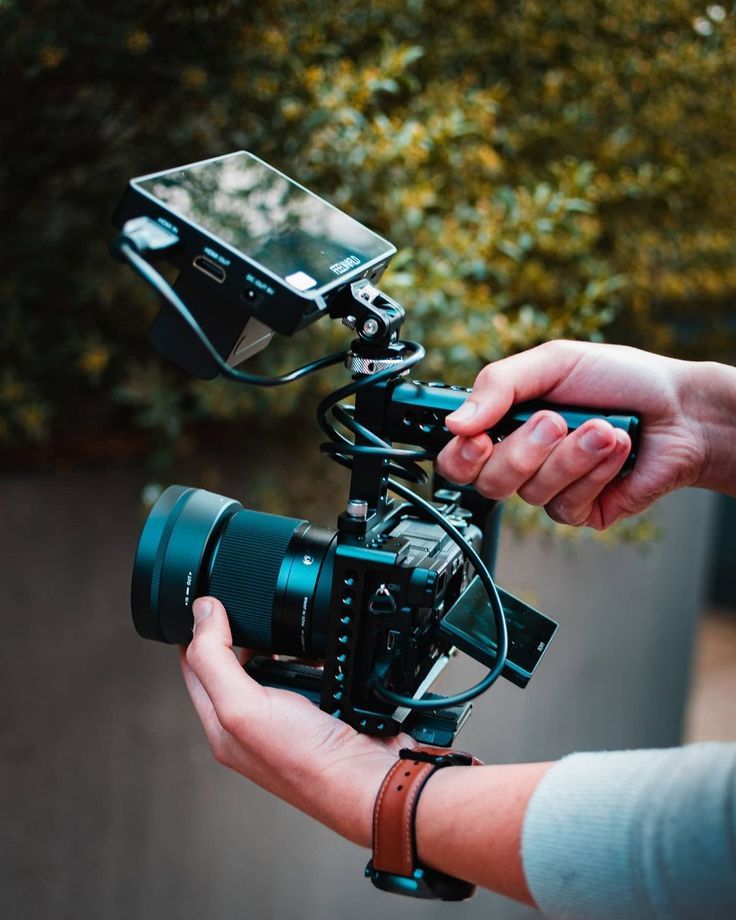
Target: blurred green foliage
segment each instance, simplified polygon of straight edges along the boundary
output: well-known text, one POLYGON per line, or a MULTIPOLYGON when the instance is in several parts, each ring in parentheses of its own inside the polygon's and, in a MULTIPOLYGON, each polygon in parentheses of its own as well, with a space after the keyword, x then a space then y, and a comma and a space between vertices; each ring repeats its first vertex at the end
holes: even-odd
MULTIPOLYGON (((0 0, 1 60, 3 237, 0 279, 0 445, 18 445, 75 429, 101 432, 143 425, 174 440, 189 420, 295 411, 308 394, 304 386, 269 393, 189 380, 152 353, 145 335, 157 305, 148 290, 107 256, 111 212, 128 178, 241 148, 252 150, 392 240, 400 248, 383 286, 408 309, 407 334, 429 347, 420 376, 465 383, 489 360, 553 337, 613 339, 686 356, 731 359, 736 269, 733 224, 736 207, 736 28, 731 8, 676 0, 505 0, 386 0, 382 2, 207 2, 0 0)), ((346 329, 326 321, 292 339, 274 342, 252 370, 282 370, 347 342, 346 329)))

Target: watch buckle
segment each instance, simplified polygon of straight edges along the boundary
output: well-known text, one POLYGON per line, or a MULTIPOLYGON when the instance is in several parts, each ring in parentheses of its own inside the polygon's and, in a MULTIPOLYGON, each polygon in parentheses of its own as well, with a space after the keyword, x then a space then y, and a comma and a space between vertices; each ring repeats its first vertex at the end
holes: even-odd
POLYGON ((386 892, 424 899, 452 901, 461 901, 472 897, 476 891, 476 886, 468 882, 425 867, 418 867, 414 869, 412 876, 404 876, 375 869, 371 859, 365 869, 365 876, 371 879, 374 886, 386 892))
POLYGON ((412 760, 416 762, 424 762, 433 764, 439 767, 452 766, 466 766, 474 764, 472 755, 460 751, 448 750, 447 752, 434 754, 427 751, 404 748, 399 751, 399 758, 403 760, 412 760))

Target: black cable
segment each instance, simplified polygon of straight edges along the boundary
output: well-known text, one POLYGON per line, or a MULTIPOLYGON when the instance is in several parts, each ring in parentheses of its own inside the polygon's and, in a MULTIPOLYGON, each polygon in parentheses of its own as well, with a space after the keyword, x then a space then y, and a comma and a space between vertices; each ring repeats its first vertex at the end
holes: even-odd
POLYGON ((331 440, 320 445, 320 450, 345 467, 352 469, 352 457, 360 455, 381 456, 390 461, 389 471, 410 481, 420 483, 427 480, 426 472, 416 462, 433 459, 433 455, 427 451, 395 448, 376 434, 356 421, 352 416, 353 406, 339 406, 340 401, 362 390, 399 375, 421 361, 426 353, 422 345, 412 341, 404 341, 398 344, 411 349, 411 353, 392 366, 355 380, 325 397, 317 407, 317 418, 320 428, 331 440), (370 441, 369 445, 356 444, 342 435, 328 419, 329 412, 354 435, 370 441))
POLYGON ((274 377, 255 375, 236 370, 227 364, 204 332, 196 319, 169 283, 137 250, 134 243, 127 241, 123 233, 113 244, 115 250, 143 280, 151 286, 179 315, 195 335, 217 366, 223 376, 234 381, 264 387, 280 386, 294 381, 324 368, 344 362, 345 352, 334 353, 309 363, 286 374, 274 377))
POLYGON ((352 469, 353 456, 370 455, 397 461, 388 463, 387 472, 416 483, 427 482, 427 473, 414 461, 433 458, 428 452, 395 448, 356 421, 352 416, 353 406, 338 405, 332 407, 332 413, 342 425, 356 435, 361 434, 365 439, 374 441, 373 445, 356 444, 346 438, 330 425, 334 441, 321 444, 320 451, 347 468, 352 469))
POLYGON ((473 564, 479 577, 485 588, 492 607, 497 636, 497 649, 495 663, 486 676, 474 686, 462 692, 448 696, 430 699, 422 698, 417 700, 388 689, 375 677, 369 680, 370 687, 379 697, 397 706, 418 710, 427 710, 457 706, 476 698, 488 689, 500 675, 505 665, 508 651, 508 633, 504 610, 494 581, 486 565, 475 550, 449 521, 432 505, 400 483, 389 479, 389 488, 420 508, 433 518, 460 548, 473 564))

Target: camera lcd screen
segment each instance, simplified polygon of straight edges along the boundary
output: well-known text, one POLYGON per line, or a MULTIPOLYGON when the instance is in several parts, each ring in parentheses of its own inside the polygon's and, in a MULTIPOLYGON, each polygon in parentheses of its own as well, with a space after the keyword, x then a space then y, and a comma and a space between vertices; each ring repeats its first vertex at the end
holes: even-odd
POLYGON ((250 153, 241 152, 136 180, 135 185, 174 212, 230 246, 300 291, 317 290, 362 266, 391 255, 396 250, 391 244, 330 204, 297 184, 250 153))
MULTIPOLYGON (((509 642, 506 667, 503 674, 522 687, 528 682, 553 636, 557 628, 557 623, 502 589, 497 588, 506 616, 509 642)), ((484 587, 477 575, 467 589, 440 622, 440 630, 460 649, 490 667, 495 662, 497 647, 497 635, 492 610, 484 587)))

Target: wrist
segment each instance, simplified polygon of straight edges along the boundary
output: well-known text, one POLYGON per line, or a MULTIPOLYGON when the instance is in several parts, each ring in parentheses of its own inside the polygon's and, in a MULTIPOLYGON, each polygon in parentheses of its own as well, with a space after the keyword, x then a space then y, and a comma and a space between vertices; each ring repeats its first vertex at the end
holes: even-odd
POLYGON ((315 797, 316 801, 329 803, 329 813, 315 816, 349 841, 359 846, 370 849, 372 844, 374 806, 382 783, 387 773, 396 761, 396 755, 392 752, 383 752, 369 762, 356 767, 355 763, 339 763, 328 771, 321 771, 319 775, 312 778, 311 789, 321 788, 320 794, 315 797))
POLYGON ((688 392, 682 396, 688 408, 688 415, 695 430, 699 431, 702 444, 703 459, 699 475, 693 485, 697 487, 736 495, 736 451, 733 446, 736 435, 736 368, 714 362, 699 362, 691 365, 691 372, 687 381, 688 392))
POLYGON ((464 878, 522 902, 534 904, 527 885, 521 858, 521 834, 527 806, 532 794, 552 763, 521 764, 480 766, 470 769, 459 767, 439 771, 429 780, 419 803, 417 813, 417 848, 420 861, 438 870, 464 878))

